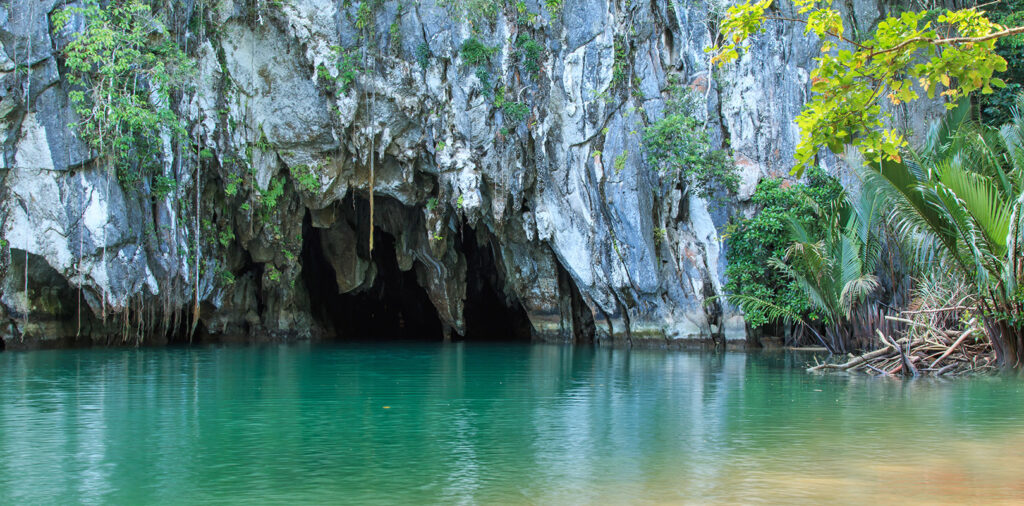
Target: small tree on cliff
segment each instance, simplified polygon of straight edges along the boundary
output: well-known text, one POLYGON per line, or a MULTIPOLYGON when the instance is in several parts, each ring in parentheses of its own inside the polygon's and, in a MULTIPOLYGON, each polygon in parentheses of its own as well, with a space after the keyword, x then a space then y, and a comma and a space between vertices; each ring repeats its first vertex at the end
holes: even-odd
POLYGON ((1007 85, 992 74, 1006 70, 1007 62, 994 50, 997 39, 1024 32, 1024 27, 1009 28, 990 21, 978 8, 950 10, 936 16, 932 11, 906 12, 883 19, 870 37, 859 41, 846 37, 840 12, 832 7, 832 0, 793 0, 799 17, 787 17, 771 9, 774 0, 748 0, 730 8, 720 26, 722 40, 710 50, 714 54, 712 61, 720 65, 736 60, 750 37, 764 31, 764 23, 771 19, 805 24, 805 34, 814 34, 822 39, 822 53, 810 74, 812 96, 796 120, 802 132, 796 151, 795 175, 801 175, 806 167, 814 162, 820 148, 824 146, 837 153, 852 143, 869 162, 901 161, 901 151, 907 144, 901 132, 885 125, 890 115, 882 111, 882 100, 896 105, 917 100, 922 92, 930 98, 940 95, 948 97, 950 109, 961 98, 977 90, 987 95, 1007 85))

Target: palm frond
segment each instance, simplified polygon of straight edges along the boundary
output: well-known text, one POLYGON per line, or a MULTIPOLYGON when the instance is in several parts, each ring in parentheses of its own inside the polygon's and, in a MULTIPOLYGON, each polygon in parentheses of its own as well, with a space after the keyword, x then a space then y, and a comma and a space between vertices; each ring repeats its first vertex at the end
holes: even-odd
POLYGON ((769 323, 773 323, 777 321, 782 320, 793 323, 807 324, 800 315, 790 310, 755 297, 739 294, 726 294, 719 296, 715 296, 708 299, 706 303, 721 298, 723 298, 746 313, 757 311, 764 314, 769 323))
MULTIPOLYGON (((996 256, 1004 256, 1011 214, 1011 203, 1004 200, 1003 195, 991 179, 967 170, 957 161, 945 163, 938 163, 935 168, 939 181, 948 188, 956 198, 956 204, 952 204, 951 210, 966 210, 975 225, 972 229, 983 231, 985 235, 985 242, 996 256)), ((958 211, 956 218, 960 218, 958 211)))
POLYGON ((878 278, 873 274, 864 274, 856 278, 849 280, 844 285, 840 297, 840 303, 847 317, 851 315, 856 304, 861 301, 878 288, 879 284, 878 278))
POLYGON ((941 210, 931 202, 936 198, 928 186, 928 172, 915 163, 899 163, 885 161, 877 164, 864 164, 856 168, 865 184, 865 190, 884 200, 890 208, 889 219, 898 236, 903 237, 916 258, 923 264, 939 261, 962 262, 958 245, 959 234, 946 218, 941 210))

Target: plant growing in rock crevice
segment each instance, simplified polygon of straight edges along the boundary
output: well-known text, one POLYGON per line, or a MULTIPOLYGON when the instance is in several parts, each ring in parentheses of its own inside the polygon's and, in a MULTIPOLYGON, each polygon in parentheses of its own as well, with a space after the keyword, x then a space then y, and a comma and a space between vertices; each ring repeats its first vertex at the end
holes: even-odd
POLYGON ((505 86, 499 86, 494 95, 494 106, 502 110, 508 123, 520 123, 526 119, 530 113, 530 106, 526 103, 508 100, 506 97, 507 93, 505 86))
POLYGON ((488 68, 490 57, 498 52, 500 48, 487 46, 474 36, 471 36, 464 41, 460 48, 459 54, 464 66, 475 67, 475 75, 480 82, 484 94, 490 96, 492 93, 491 77, 488 68))
POLYGON ((431 54, 429 46, 425 43, 421 43, 416 47, 415 52, 415 57, 417 62, 422 70, 426 71, 429 67, 430 63, 431 54))
POLYGON ((647 127, 643 133, 643 143, 647 158, 653 168, 661 173, 684 176, 696 190, 696 194, 703 198, 711 197, 718 188, 733 193, 737 191, 739 184, 739 176, 729 153, 724 150, 712 148, 704 123, 693 114, 694 105, 688 89, 682 87, 674 76, 670 79, 669 98, 666 103, 664 118, 647 127))
POLYGON ((334 45, 331 49, 335 57, 335 67, 336 75, 332 76, 328 69, 322 65, 318 68, 317 76, 328 82, 332 82, 336 88, 332 91, 339 95, 343 95, 347 94, 349 90, 363 70, 357 51, 334 45))
POLYGON ((526 34, 521 34, 516 38, 514 56, 529 76, 536 80, 541 70, 540 62, 545 50, 544 46, 538 42, 533 38, 526 34))
POLYGON ((318 173, 318 168, 315 166, 311 166, 304 164, 297 164, 289 167, 289 172, 296 183, 298 187, 312 193, 319 192, 322 187, 318 173))

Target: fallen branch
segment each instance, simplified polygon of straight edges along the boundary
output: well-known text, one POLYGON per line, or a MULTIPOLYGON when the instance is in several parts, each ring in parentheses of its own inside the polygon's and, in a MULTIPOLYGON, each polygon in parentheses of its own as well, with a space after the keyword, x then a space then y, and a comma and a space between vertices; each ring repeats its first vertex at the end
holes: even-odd
POLYGON ((824 369, 828 369, 845 370, 869 361, 886 355, 890 353, 892 349, 886 348, 877 350, 876 350, 854 358, 843 364, 834 364, 826 363, 815 366, 808 369, 810 371, 816 371, 824 369))
POLYGON ((954 352, 974 330, 974 328, 970 327, 960 335, 958 339, 940 356, 933 362, 930 367, 933 368, 940 362, 954 352))
POLYGON ((972 309, 966 306, 953 306, 951 307, 935 308, 931 309, 913 310, 909 310, 901 311, 901 314, 927 314, 943 312, 958 311, 972 309))
MULTIPOLYGON (((933 376, 988 372, 995 370, 991 343, 987 340, 975 341, 967 338, 985 330, 979 328, 977 318, 969 320, 965 327, 953 331, 941 327, 937 330, 918 322, 917 328, 927 328, 929 331, 909 331, 897 339, 895 335, 887 335, 876 327, 875 332, 880 348, 851 358, 843 363, 822 363, 809 367, 807 371, 859 371, 874 375, 890 375, 902 373, 907 376, 933 376)), ((898 321, 904 319, 887 317, 898 321)))

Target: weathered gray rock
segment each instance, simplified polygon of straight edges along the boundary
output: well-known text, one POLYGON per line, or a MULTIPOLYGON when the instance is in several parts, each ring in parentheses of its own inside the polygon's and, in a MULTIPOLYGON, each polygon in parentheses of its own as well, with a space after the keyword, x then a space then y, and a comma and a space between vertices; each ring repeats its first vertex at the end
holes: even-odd
MULTIPOLYGON (((337 330, 326 305, 382 296, 392 285, 414 277, 446 332, 478 333, 466 311, 487 296, 508 306, 511 320, 521 307, 534 338, 550 341, 586 340, 667 346, 688 340, 742 340, 747 336, 741 313, 711 297, 721 294, 726 260, 719 231, 732 214, 749 212, 747 200, 761 177, 787 174, 799 134, 793 120, 808 96, 807 76, 820 47, 796 25, 772 24, 737 63, 713 73, 703 49, 716 35, 708 31, 726 7, 717 1, 630 3, 589 0, 566 2, 555 20, 534 0, 525 2, 531 21, 508 5, 492 19, 464 19, 431 2, 383 2, 365 28, 357 28, 358 1, 343 11, 327 0, 295 0, 276 6, 222 0, 205 12, 209 34, 188 33, 196 69, 195 86, 176 103, 197 145, 185 152, 168 146, 163 173, 177 181, 175 193, 159 199, 141 189, 122 190, 114 176, 66 126, 75 120, 52 48, 63 49, 82 20, 53 35, 45 17, 54 4, 12 0, 0 6, 0 168, 0 229, 8 245, 0 256, 0 336, 9 342, 47 343, 73 334, 67 322, 86 312, 87 325, 73 335, 103 343, 124 334, 124 321, 141 335, 247 336, 251 339, 317 338, 337 330), (642 130, 663 116, 669 73, 677 74, 707 108, 701 109, 714 144, 731 148, 742 177, 740 194, 722 206, 699 198, 681 178, 651 171, 642 148, 642 130), (482 68, 466 65, 458 50, 471 35, 497 49, 482 68), (545 47, 536 76, 525 71, 515 41, 524 34, 545 47), (338 88, 338 49, 357 56, 360 72, 344 93, 338 88), (521 122, 494 103, 499 88, 507 102, 523 103, 529 111, 521 122), (370 250, 371 192, 373 196, 376 252, 370 250), (12 71, 26 61, 32 64, 28 80, 12 71)), ((865 31, 877 21, 882 3, 857 0, 842 5, 849 24, 865 31)), ((897 115, 910 126, 938 113, 928 104, 897 115)), ((823 162, 841 172, 842 162, 829 155, 823 162)))

